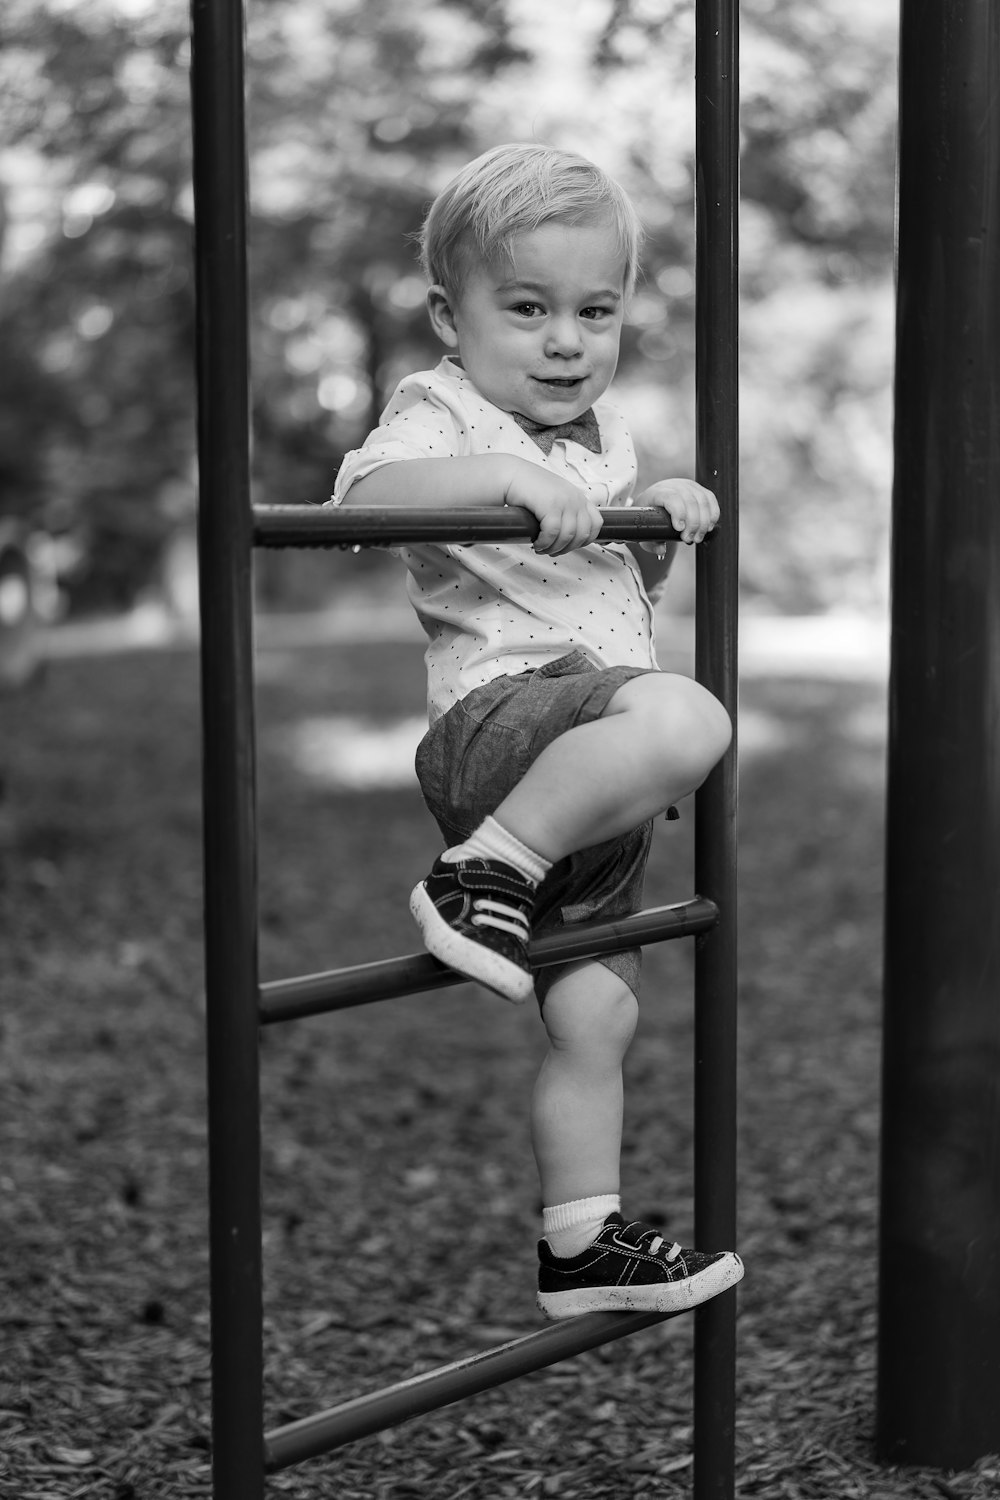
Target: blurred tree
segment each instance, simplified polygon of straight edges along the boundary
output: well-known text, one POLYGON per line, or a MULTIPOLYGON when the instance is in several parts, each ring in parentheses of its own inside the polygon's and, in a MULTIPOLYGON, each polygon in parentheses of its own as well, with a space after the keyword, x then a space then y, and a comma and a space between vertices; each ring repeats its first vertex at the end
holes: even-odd
MULTIPOLYGON (((361 439, 400 373, 438 356, 423 315, 423 288, 411 239, 434 192, 468 156, 502 139, 546 139, 585 151, 618 174, 634 194, 649 228, 645 280, 629 314, 619 384, 648 476, 690 467, 693 327, 693 7, 690 0, 598 0, 540 8, 525 0, 249 0, 248 47, 256 496, 269 502, 323 499, 343 450, 361 439)), ((70 585, 78 607, 127 603, 156 575, 165 540, 193 519, 192 277, 186 4, 176 0, 6 0, 0 19, 0 192, 9 210, 0 305, 5 415, 0 424, 0 511, 32 514, 75 539, 79 561, 70 585)), ((887 521, 895 16, 891 0, 745 0, 742 8, 745 576, 749 593, 794 610, 875 600, 887 521)), ((264 590, 283 590, 288 558, 260 558, 264 590)))
MULTIPOLYGON (((892 260, 893 246, 897 12, 892 0, 743 0, 741 7, 741 263, 743 588, 748 600, 801 613, 829 606, 868 608, 884 602, 891 474, 892 260)), ((659 399, 651 397, 647 374, 631 393, 637 437, 649 472, 680 471, 692 452, 694 181, 693 98, 694 49, 693 8, 687 0, 615 0, 595 41, 589 131, 597 151, 618 153, 618 166, 652 226, 645 293, 638 300, 634 345, 649 369, 661 371, 659 399)), ((623 386, 637 379, 634 366, 624 364, 623 386)))
MULTIPOLYGON (((10 0, 0 21, 0 131, 7 168, 36 164, 43 185, 42 238, 29 255, 15 256, 0 297, 0 338, 21 364, 0 438, 0 511, 32 510, 46 526, 74 534, 80 559, 70 587, 79 605, 124 606, 154 576, 165 538, 193 512, 193 313, 186 7, 178 0, 60 0, 41 9, 31 0, 10 0)), ((248 66, 251 163, 255 475, 262 500, 315 500, 327 494, 344 442, 368 427, 401 358, 428 345, 409 237, 419 228, 441 159, 455 163, 477 148, 468 126, 470 98, 479 83, 521 56, 511 43, 503 5, 493 0, 457 0, 417 7, 400 0, 254 0, 249 17, 248 66)))
MULTIPOLYGON (((190 224, 183 204, 188 187, 184 13, 171 7, 127 15, 105 4, 39 6, 11 0, 0 22, 0 132, 5 144, 4 162, 21 192, 30 173, 35 225, 41 236, 30 253, 15 254, 0 297, 0 338, 29 352, 36 379, 24 382, 17 405, 20 425, 39 440, 42 484, 35 486, 36 519, 55 533, 72 538, 76 563, 68 584, 81 603, 123 607, 152 575, 178 508, 190 507, 192 446, 190 224)), ((6 510, 16 503, 3 482, 0 503, 6 510)))

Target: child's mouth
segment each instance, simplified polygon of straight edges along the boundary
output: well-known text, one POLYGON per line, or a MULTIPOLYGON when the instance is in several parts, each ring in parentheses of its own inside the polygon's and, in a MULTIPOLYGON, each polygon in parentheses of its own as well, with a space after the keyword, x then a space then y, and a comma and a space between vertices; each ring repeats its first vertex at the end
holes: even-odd
POLYGON ((564 389, 574 389, 582 383, 583 377, 533 377, 539 384, 564 389))

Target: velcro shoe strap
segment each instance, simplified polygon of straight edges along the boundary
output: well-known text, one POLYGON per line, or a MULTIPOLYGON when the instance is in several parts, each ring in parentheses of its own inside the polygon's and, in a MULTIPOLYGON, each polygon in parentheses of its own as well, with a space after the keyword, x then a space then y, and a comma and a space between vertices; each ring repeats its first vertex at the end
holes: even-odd
POLYGON ((501 863, 470 861, 457 865, 457 877, 460 885, 466 890, 499 892, 519 902, 531 902, 533 898, 533 889, 530 883, 513 868, 501 863))
POLYGON ((651 1226, 640 1221, 632 1221, 616 1230, 617 1239, 639 1249, 649 1249, 648 1245, 642 1245, 643 1234, 650 1234, 651 1226))

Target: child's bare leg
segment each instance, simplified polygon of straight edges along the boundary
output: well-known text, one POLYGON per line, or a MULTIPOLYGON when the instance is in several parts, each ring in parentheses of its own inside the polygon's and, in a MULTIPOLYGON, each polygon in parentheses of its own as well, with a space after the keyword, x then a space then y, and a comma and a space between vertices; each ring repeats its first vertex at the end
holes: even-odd
POLYGON ((612 696, 602 718, 569 730, 547 746, 515 788, 494 811, 495 822, 550 862, 620 835, 640 825, 696 789, 725 752, 732 734, 728 716, 719 702, 695 681, 675 674, 653 673, 630 679, 612 696))
POLYGON ((602 965, 589 961, 564 972, 550 989, 542 1011, 551 1044, 537 1082, 532 1113, 532 1137, 544 1195, 543 1236, 539 1244, 538 1307, 548 1318, 563 1319, 597 1311, 685 1311, 736 1284, 744 1273, 736 1253, 687 1251, 648 1225, 622 1215, 618 1190, 622 1119, 621 1065, 635 1028, 637 1005, 625 981, 602 965))
MULTIPOLYGON (((532 1142, 538 1168, 543 1204, 547 1209, 618 1195, 623 1112, 622 1063, 637 1024, 637 1001, 625 981, 606 967, 590 960, 573 966, 560 975, 547 993, 542 1013, 550 1044, 535 1086, 531 1115, 532 1142)), ((557 1253, 574 1253, 597 1234, 608 1212, 619 1207, 617 1201, 592 1214, 591 1232, 567 1237, 565 1251, 554 1235, 549 1239, 557 1253)))

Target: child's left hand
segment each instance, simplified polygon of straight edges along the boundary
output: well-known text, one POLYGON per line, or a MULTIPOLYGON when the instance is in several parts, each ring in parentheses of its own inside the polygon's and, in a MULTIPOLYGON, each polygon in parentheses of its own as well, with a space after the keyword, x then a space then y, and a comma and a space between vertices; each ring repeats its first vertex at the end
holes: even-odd
MULTIPOLYGON (((701 542, 718 523, 720 512, 718 503, 713 493, 693 480, 675 478, 657 481, 635 499, 634 504, 639 507, 659 506, 667 511, 674 526, 686 544, 701 542)), ((644 541, 639 544, 643 550, 654 553, 662 559, 669 544, 662 541, 644 541)))

